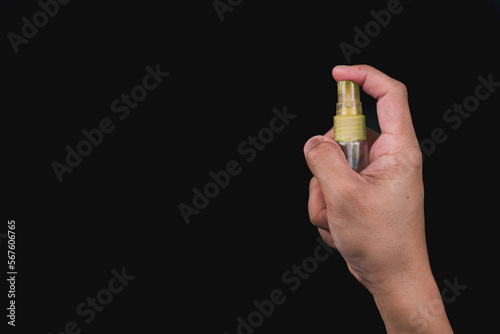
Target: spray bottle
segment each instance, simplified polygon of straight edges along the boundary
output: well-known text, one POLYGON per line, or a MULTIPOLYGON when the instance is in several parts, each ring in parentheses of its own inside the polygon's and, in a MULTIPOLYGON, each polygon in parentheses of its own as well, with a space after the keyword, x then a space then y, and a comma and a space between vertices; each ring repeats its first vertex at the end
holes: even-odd
POLYGON ((359 85, 351 81, 337 81, 338 91, 338 102, 336 106, 336 116, 334 116, 334 139, 340 146, 345 155, 348 162, 352 169, 359 173, 362 170, 368 165, 369 151, 368 143, 366 140, 366 126, 365 117, 362 113, 362 108, 360 98, 359 85))

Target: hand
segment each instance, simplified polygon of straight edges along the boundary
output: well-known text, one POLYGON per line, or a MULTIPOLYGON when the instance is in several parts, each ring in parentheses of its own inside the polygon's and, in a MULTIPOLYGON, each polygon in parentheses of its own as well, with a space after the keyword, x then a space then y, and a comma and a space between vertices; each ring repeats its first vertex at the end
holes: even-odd
POLYGON ((314 176, 310 183, 309 213, 311 221, 318 229, 323 240, 332 247, 338 250, 345 260, 350 271, 373 295, 389 332, 419 328, 425 330, 438 328, 442 334, 451 331, 430 267, 426 247, 424 224, 422 166, 422 156, 413 127, 407 99, 406 86, 368 65, 338 66, 331 71, 335 80, 351 80, 358 83, 366 93, 377 99, 377 113, 381 131, 380 137, 371 130, 366 133, 371 146, 368 166, 358 174, 350 168, 339 146, 333 139, 333 129, 323 136, 315 136, 306 143, 304 149, 307 163, 314 176), (421 321, 421 308, 432 301, 434 309, 432 318, 421 321), (429 326, 438 320, 438 327, 429 326), (413 298, 413 304, 403 298, 413 298))

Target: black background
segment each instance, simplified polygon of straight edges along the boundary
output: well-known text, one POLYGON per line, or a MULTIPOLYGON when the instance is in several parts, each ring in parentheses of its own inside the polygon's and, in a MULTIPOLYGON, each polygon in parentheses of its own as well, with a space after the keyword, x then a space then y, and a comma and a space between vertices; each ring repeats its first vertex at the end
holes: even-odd
MULTIPOLYGON (((374 18, 369 13, 387 8, 387 1, 349 1, 339 2, 243 1, 221 21, 211 1, 139 2, 108 3, 75 1, 60 6, 58 13, 16 55, 6 36, 10 32, 20 34, 23 15, 30 19, 40 8, 36 2, 0 1, 1 109, 3 118, 4 222, 0 232, 6 232, 8 219, 16 220, 17 304, 16 327, 12 332, 36 331, 60 333, 68 321, 77 321, 83 333, 169 331, 184 333, 236 333, 238 315, 245 318, 255 309, 251 301, 268 299, 271 291, 280 288, 287 298, 254 333, 304 332, 309 333, 361 332, 367 327, 375 334, 385 330, 371 295, 350 275, 341 256, 335 253, 293 291, 281 279, 283 273, 313 254, 318 231, 310 224, 307 211, 309 173, 301 151, 307 139, 331 128, 337 90, 330 69, 347 62, 338 45, 342 42, 353 44, 356 25, 361 29, 374 18), (52 161, 64 162, 66 144, 74 147, 84 138, 80 131, 96 128, 102 118, 110 118, 116 127, 60 184, 51 166, 52 161), (178 209, 180 202, 192 206, 193 188, 201 189, 210 180, 209 172, 223 170, 230 159, 240 162, 242 170, 187 226, 178 209), (76 306, 108 285, 112 269, 123 269, 136 278, 88 325, 75 313, 76 306), (141 83, 148 66, 171 73, 123 122, 110 109, 111 102, 141 83), (249 163, 237 150, 239 144, 269 125, 273 108, 284 109, 297 116, 249 163)), ((495 299, 495 278, 496 168, 496 114, 499 110, 499 89, 494 93, 454 131, 442 118, 445 110, 473 95, 480 75, 500 82, 498 42, 500 7, 499 1, 445 2, 401 1, 402 10, 359 54, 352 54, 352 64, 366 63, 407 84, 412 116, 419 141, 430 137, 434 128, 443 128, 448 138, 424 161, 426 227, 431 265, 440 290, 455 279, 468 288, 445 308, 456 333, 466 332, 467 326, 486 328, 494 319, 490 305, 495 299)), ((376 127, 375 100, 363 94, 364 109, 371 127, 376 127)), ((2 278, 0 295, 6 294, 7 286, 2 278)))

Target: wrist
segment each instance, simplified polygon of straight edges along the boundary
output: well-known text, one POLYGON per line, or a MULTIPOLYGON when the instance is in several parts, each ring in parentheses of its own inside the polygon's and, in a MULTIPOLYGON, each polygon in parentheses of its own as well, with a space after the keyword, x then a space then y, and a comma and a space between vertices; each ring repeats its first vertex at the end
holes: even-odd
POLYGON ((373 297, 381 315, 388 333, 453 333, 450 325, 448 321, 440 293, 436 283, 429 268, 429 270, 421 272, 413 277, 400 277, 398 282, 393 282, 378 287, 371 290, 373 297))

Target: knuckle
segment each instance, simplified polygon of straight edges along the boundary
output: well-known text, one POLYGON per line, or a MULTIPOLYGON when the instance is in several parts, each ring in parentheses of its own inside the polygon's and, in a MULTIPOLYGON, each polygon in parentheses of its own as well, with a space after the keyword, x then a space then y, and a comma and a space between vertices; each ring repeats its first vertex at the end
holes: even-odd
POLYGON ((316 177, 313 176, 310 181, 309 184, 309 188, 310 190, 315 187, 318 183, 318 179, 317 181, 316 177))
POLYGON ((325 208, 321 210, 313 213, 310 213, 309 217, 311 224, 315 226, 324 229, 328 229, 328 221, 326 215, 326 208, 325 208))
POLYGON ((395 80, 394 86, 394 90, 396 91, 403 96, 408 96, 408 91, 407 86, 403 83, 399 81, 395 80))
POLYGON ((369 71, 372 70, 376 70, 373 66, 366 64, 357 64, 359 65, 355 65, 355 69, 356 68, 359 70, 369 71))
POLYGON ((321 226, 321 222, 318 218, 317 216, 319 215, 310 215, 310 220, 311 224, 317 227, 320 227, 321 226))

